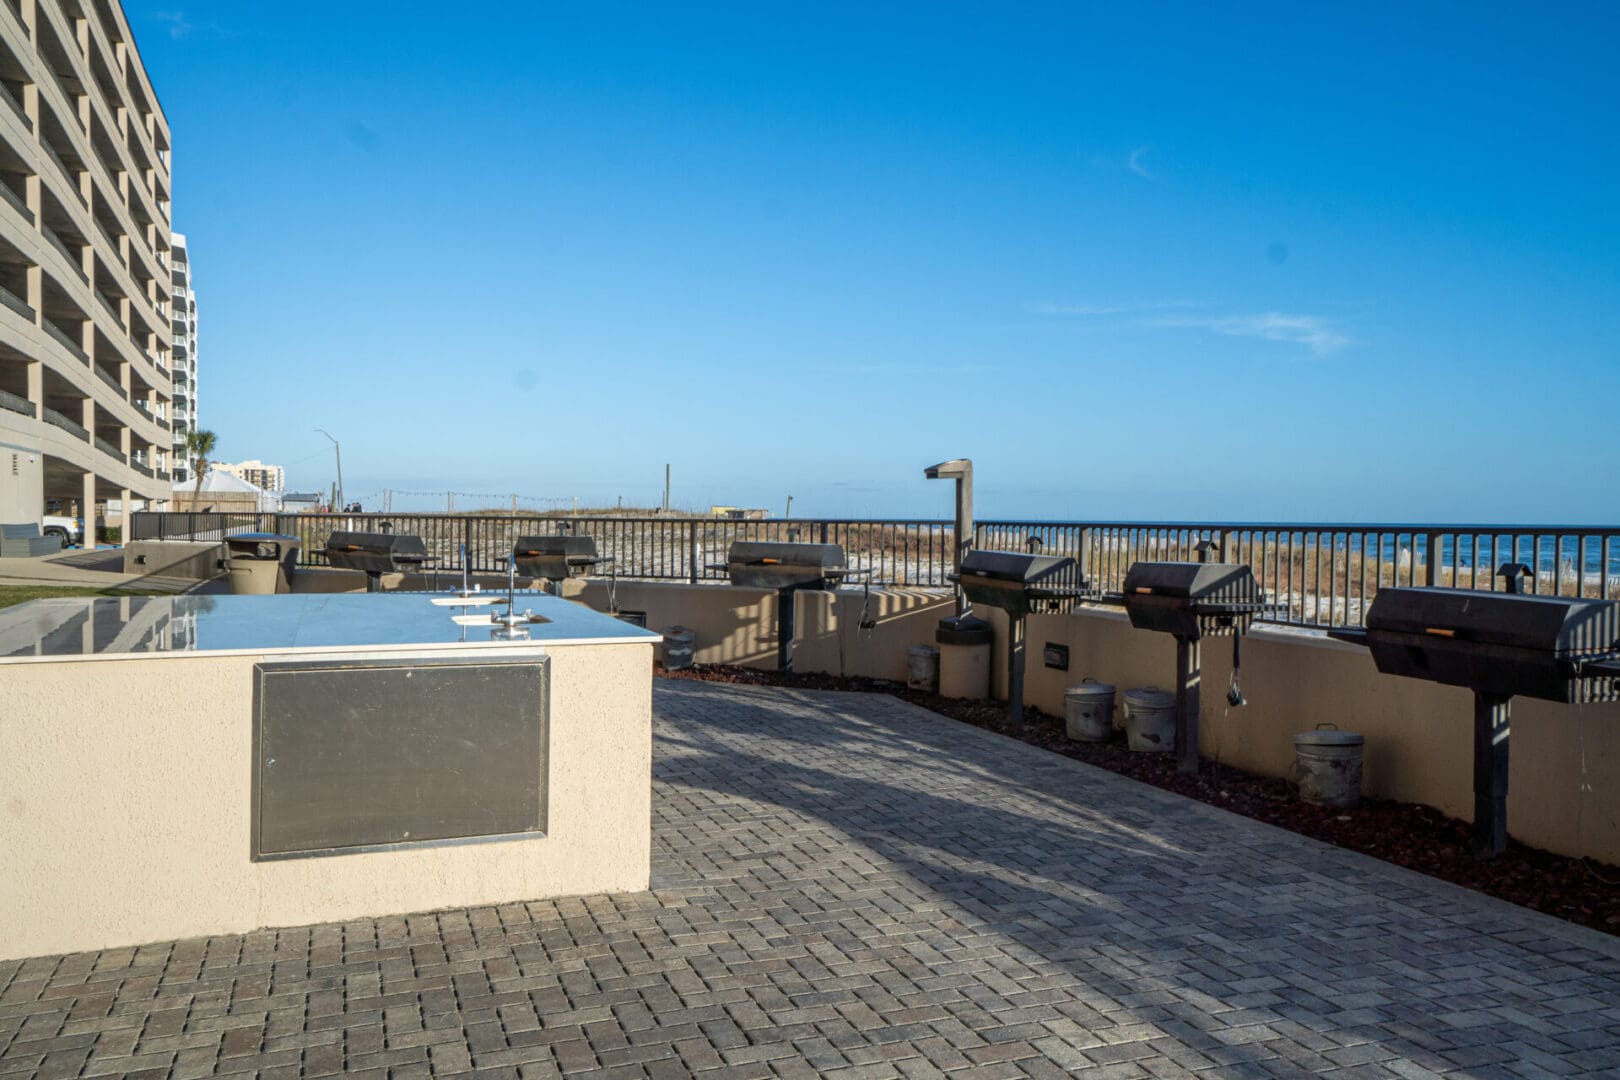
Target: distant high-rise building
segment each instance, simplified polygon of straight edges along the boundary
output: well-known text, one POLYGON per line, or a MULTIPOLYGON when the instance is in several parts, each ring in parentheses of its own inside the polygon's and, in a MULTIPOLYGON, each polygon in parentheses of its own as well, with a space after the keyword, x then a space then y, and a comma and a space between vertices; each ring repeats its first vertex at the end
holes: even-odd
POLYGON ((271 493, 281 493, 285 487, 285 471, 282 466, 264 463, 257 460, 249 460, 234 464, 214 462, 210 464, 210 469, 226 472, 271 493))
POLYGON ((92 544, 97 510, 116 499, 123 509, 141 501, 164 502, 171 496, 172 298, 169 128, 118 0, 25 0, 0 4, 0 522, 40 521, 47 500, 83 515, 92 544))
POLYGON ((172 332, 173 470, 175 481, 192 480, 194 464, 186 448, 187 435, 198 428, 198 369, 197 360, 198 326, 195 295, 192 285, 192 273, 186 237, 180 233, 171 233, 172 332))

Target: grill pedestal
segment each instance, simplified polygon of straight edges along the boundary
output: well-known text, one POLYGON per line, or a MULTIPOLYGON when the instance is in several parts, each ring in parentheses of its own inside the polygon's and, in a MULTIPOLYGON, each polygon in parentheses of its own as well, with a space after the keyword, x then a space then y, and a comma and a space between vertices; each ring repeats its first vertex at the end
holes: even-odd
POLYGON ((1196 775, 1199 765, 1199 719, 1201 703, 1201 639, 1207 636, 1234 636, 1234 680, 1228 699, 1235 706, 1244 703, 1236 681, 1238 666, 1237 643, 1265 602, 1249 565, 1205 562, 1212 545, 1207 540, 1198 546, 1200 562, 1135 562, 1127 573, 1123 593, 1110 597, 1125 604, 1133 627, 1171 633, 1177 642, 1176 681, 1176 726, 1178 772, 1196 775))
MULTIPOLYGON (((1088 587, 1074 559, 1025 553, 974 549, 963 559, 959 573, 950 575, 968 604, 981 603, 1001 609, 1008 615, 1007 667, 1008 677, 1008 719, 1015 732, 1023 729, 1023 688, 1026 662, 1025 617, 1035 610, 1061 610, 1088 593, 1088 587)), ((944 635, 946 621, 954 623, 953 633, 958 633, 966 622, 980 622, 965 616, 942 622, 938 634, 944 635)))
POLYGON ((1476 856, 1490 857, 1504 852, 1507 841, 1507 818, 1506 803, 1509 785, 1509 748, 1511 697, 1475 691, 1474 698, 1474 776, 1475 808, 1473 835, 1476 856))
POLYGON ((1524 594, 1518 584, 1529 568, 1510 562, 1497 570, 1506 582, 1506 592, 1428 587, 1381 588, 1368 612, 1365 628, 1332 629, 1329 636, 1368 647, 1379 672, 1467 688, 1474 693, 1474 851, 1484 859, 1499 854, 1506 848, 1512 697, 1523 696, 1569 704, 1620 699, 1620 604, 1610 600, 1524 594))
POLYGON ((1199 720, 1201 705, 1201 643, 1199 639, 1177 635, 1176 639, 1177 647, 1177 680, 1175 694, 1175 723, 1178 771, 1182 773, 1197 774, 1199 758, 1199 720))

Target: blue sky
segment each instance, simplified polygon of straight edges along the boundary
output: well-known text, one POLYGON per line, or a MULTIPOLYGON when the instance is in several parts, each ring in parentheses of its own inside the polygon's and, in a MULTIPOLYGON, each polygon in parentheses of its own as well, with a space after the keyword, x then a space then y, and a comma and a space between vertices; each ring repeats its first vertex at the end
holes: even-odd
POLYGON ((333 478, 325 427, 342 440, 347 496, 362 499, 385 487, 653 504, 670 462, 677 505, 794 503, 794 515, 948 516, 950 494, 920 470, 946 456, 974 457, 981 517, 1612 522, 1620 489, 1620 130, 1620 7, 1465 4, 1310 12, 1309 6, 699 5, 537 5, 461 9, 436 3, 187 4, 131 0, 125 6, 173 129, 176 225, 190 237, 201 323, 203 424, 220 435, 220 456, 286 463, 292 487, 325 489, 333 478))

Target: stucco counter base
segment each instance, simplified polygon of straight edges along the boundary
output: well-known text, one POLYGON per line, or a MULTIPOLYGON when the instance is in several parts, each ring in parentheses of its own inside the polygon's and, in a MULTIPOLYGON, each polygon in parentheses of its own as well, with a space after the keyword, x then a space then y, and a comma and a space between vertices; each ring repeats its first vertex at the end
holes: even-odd
MULTIPOLYGON (((652 650, 659 637, 560 600, 529 595, 521 603, 550 618, 528 641, 493 641, 487 631, 469 634, 419 596, 345 597, 342 602, 385 617, 344 645, 330 623, 349 609, 293 608, 299 597, 208 597, 232 616, 264 614, 256 634, 218 621, 219 606, 198 614, 187 597, 35 602, 88 607, 0 613, 0 724, 0 914, 0 959, 424 910, 646 889, 649 880, 652 650), (545 826, 542 834, 267 861, 253 859, 254 668, 268 661, 545 659, 549 710, 544 760, 545 826), (30 649, 25 631, 42 629, 30 649)), ((445 715, 446 726, 467 722, 465 716, 445 715)))

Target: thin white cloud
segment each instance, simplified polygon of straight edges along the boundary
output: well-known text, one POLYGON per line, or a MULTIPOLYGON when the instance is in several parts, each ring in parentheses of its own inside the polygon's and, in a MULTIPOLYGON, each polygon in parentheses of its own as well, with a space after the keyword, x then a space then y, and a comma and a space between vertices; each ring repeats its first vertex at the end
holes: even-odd
POLYGON ((1316 316, 1267 312, 1251 315, 1226 316, 1214 318, 1162 317, 1145 320, 1144 326, 1201 329, 1223 335, 1254 338, 1306 346, 1313 354, 1321 356, 1340 350, 1351 343, 1351 339, 1326 320, 1316 316))
POLYGON ((1140 177, 1152 181, 1158 178, 1148 170, 1144 160, 1151 147, 1145 145, 1133 149, 1129 154, 1127 160, 1127 166, 1130 171, 1140 177))
POLYGON ((173 11, 156 11, 152 13, 153 18, 166 25, 169 35, 176 40, 183 38, 194 29, 193 24, 188 20, 184 11, 177 10, 173 11))

